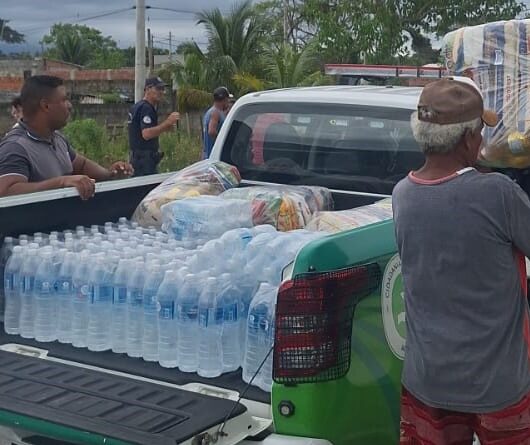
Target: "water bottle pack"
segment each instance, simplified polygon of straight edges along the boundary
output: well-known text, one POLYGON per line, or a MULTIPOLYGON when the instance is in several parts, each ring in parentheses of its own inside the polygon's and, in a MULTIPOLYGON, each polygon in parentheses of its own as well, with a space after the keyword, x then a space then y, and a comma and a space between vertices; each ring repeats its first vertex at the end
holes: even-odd
POLYGON ((270 226, 232 229, 204 243, 179 240, 153 228, 144 229, 122 217, 117 224, 107 223, 103 226, 79 227, 59 233, 24 235, 17 239, 9 239, 3 250, 4 285, 3 290, 5 296, 4 327, 6 332, 43 342, 59 341, 94 351, 110 350, 157 363, 166 368, 177 368, 183 372, 195 372, 204 377, 214 377, 243 368, 243 379, 249 383, 266 356, 270 355, 252 383, 269 392, 272 384, 272 356, 269 352, 273 344, 275 300, 283 268, 292 261, 301 246, 323 235, 302 230, 282 233, 270 226))

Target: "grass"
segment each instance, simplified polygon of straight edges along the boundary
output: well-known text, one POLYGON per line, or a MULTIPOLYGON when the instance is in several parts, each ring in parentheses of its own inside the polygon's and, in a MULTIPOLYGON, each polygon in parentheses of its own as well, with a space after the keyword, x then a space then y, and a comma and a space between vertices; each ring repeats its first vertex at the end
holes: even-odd
MULTIPOLYGON (((106 167, 118 160, 129 160, 129 149, 128 138, 126 134, 110 137, 105 127, 99 124, 94 119, 78 119, 70 122, 63 131, 75 150, 92 160, 106 167)), ((160 135, 160 149, 165 155, 159 166, 159 172, 167 172, 179 170, 201 159, 202 143, 199 136, 191 136, 182 131, 176 131, 160 135)))

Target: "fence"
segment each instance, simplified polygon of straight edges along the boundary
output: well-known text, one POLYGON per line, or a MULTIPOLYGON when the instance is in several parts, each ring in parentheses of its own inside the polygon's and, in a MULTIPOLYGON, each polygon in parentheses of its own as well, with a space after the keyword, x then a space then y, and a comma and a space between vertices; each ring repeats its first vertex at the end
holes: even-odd
MULTIPOLYGON (((123 103, 115 104, 74 104, 72 115, 72 119, 93 119, 102 125, 106 126, 111 137, 116 137, 122 134, 126 131, 126 125, 128 114, 131 104, 123 103)), ((191 135, 200 135, 202 131, 202 117, 203 113, 199 111, 181 113, 181 117, 180 128, 191 135)), ((0 103, 0 135, 3 135, 11 126, 13 122, 9 112, 10 108, 8 103, 0 103)), ((172 110, 168 104, 163 104, 159 109, 159 121, 162 121, 172 110)))

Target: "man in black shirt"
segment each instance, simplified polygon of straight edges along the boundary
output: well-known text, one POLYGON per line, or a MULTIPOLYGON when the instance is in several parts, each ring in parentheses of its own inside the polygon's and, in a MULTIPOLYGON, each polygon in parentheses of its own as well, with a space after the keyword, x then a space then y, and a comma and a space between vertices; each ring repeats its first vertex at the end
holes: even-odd
POLYGON ((143 176, 157 173, 157 167, 163 155, 159 150, 159 137, 161 133, 171 131, 175 126, 180 117, 179 113, 175 112, 171 113, 165 121, 158 125, 157 107, 164 95, 166 84, 158 77, 154 77, 146 79, 144 91, 144 98, 133 106, 129 114, 128 122, 128 126, 130 153, 130 160, 135 172, 135 176, 143 176))

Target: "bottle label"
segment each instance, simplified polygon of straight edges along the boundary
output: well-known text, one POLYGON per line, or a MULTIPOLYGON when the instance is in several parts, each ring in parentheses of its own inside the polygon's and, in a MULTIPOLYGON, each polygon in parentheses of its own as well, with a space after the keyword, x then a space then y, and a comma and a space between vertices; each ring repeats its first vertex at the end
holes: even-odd
POLYGON ((192 303, 187 303, 177 305, 177 320, 188 323, 193 323, 197 321, 198 310, 197 305, 192 303))
POLYGON ((175 306, 174 301, 163 301, 158 303, 159 309, 159 319, 164 320, 173 320, 175 317, 175 306))
POLYGON ((143 298, 142 291, 138 289, 133 289, 128 291, 128 300, 129 304, 133 307, 142 307, 143 305, 143 298))
POLYGON ((202 309, 199 309, 199 326, 203 327, 207 327, 208 325, 209 314, 209 310, 206 308, 202 309))
POLYGON ((13 274, 7 274, 6 272, 4 280, 4 289, 7 291, 13 291, 14 289, 14 283, 13 274))
POLYGON ((125 287, 115 287, 113 291, 113 303, 116 304, 125 304, 127 301, 127 288, 125 287))
POLYGON ((41 282, 36 284, 36 290, 41 294, 48 294, 52 293, 53 289, 53 285, 51 282, 47 281, 43 281, 41 282))
POLYGON ((30 276, 25 276, 22 284, 23 290, 24 293, 28 294, 32 292, 34 285, 34 277, 30 276))
POLYGON ((94 290, 92 293, 92 303, 100 303, 111 302, 112 300, 112 287, 108 285, 97 285, 99 286, 94 286, 94 290))
POLYGON ((67 280, 62 280, 57 282, 57 292, 63 295, 67 295, 71 293, 71 281, 67 280))
POLYGON ((225 323, 236 322, 238 321, 238 305, 237 303, 233 303, 233 304, 225 306, 224 309, 224 321, 225 323))
POLYGON ((144 309, 149 311, 150 310, 156 310, 157 306, 157 302, 156 295, 145 295, 144 293, 144 309))

